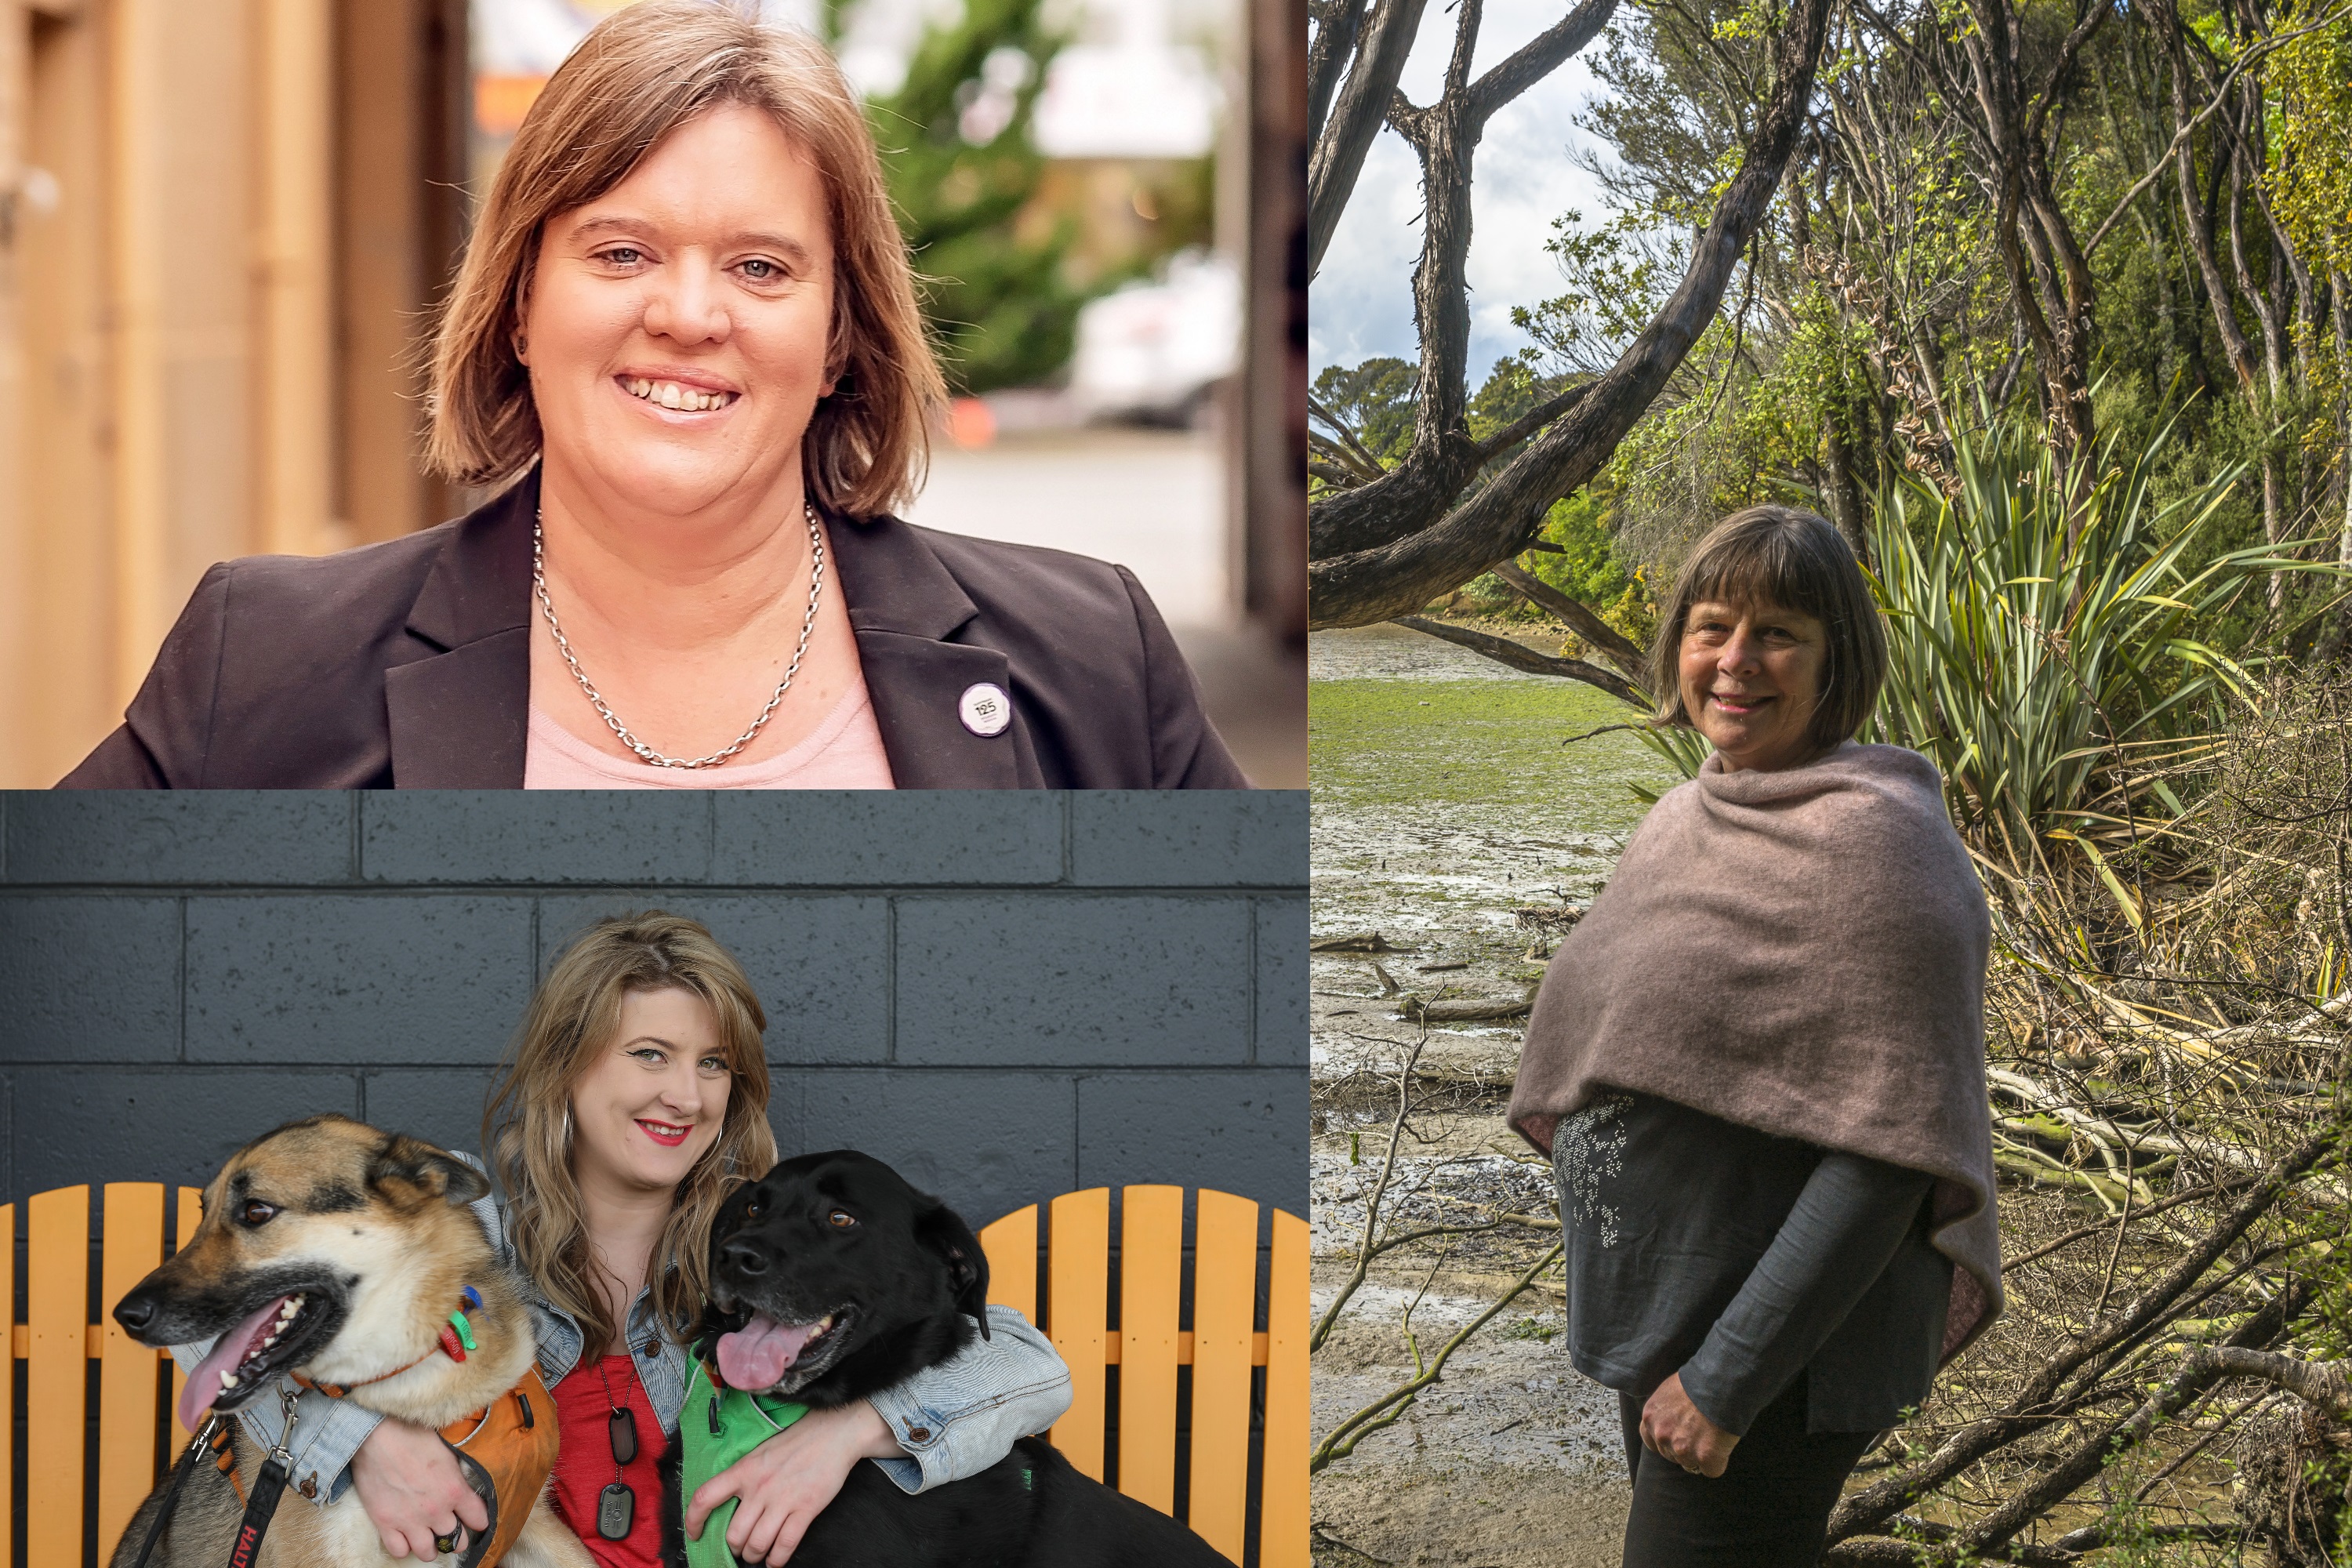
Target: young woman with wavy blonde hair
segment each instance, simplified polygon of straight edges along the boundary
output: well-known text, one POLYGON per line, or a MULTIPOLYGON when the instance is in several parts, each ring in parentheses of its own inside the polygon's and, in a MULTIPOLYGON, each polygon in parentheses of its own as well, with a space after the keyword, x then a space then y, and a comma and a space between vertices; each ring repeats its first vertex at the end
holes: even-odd
MULTIPOLYGON (((733 1184, 768 1170, 778 1155, 768 1122, 763 1011, 741 966, 702 924, 678 915, 650 912, 598 920, 571 943, 541 983, 505 1058, 484 1114, 484 1131, 504 1198, 476 1205, 486 1228, 530 1284, 540 1370, 556 1402, 563 1438, 553 1481, 557 1511, 606 1568, 653 1568, 659 1562, 657 1458, 675 1435, 690 1368, 685 1340, 704 1303, 709 1220, 733 1184), (614 1487, 628 1494, 625 1523, 615 1532, 605 1507, 614 1487), (625 1423, 635 1436, 625 1454, 614 1430, 625 1423)), ((1068 1373, 1049 1344, 1014 1311, 990 1308, 990 1338, 867 1402, 810 1413, 686 1500, 688 1534, 727 1497, 740 1499, 726 1534, 742 1562, 782 1563, 860 1459, 876 1459, 908 1492, 974 1474, 1003 1458, 1017 1436, 1047 1427, 1069 1404, 1068 1373)), ((488 1518, 436 1433, 302 1394, 294 1479, 331 1500, 349 1479, 391 1556, 432 1560, 460 1529, 485 1529, 488 1518)))

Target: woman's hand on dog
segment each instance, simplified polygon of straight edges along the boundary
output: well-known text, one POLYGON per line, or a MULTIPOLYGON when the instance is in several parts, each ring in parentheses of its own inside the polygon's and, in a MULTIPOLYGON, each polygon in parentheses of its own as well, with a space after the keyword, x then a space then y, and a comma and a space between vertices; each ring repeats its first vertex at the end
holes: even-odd
POLYGON ((488 1528, 488 1514, 480 1498, 466 1484, 455 1455, 436 1431, 404 1420, 387 1418, 365 1439, 351 1464, 352 1482, 369 1518, 378 1531, 386 1556, 430 1562, 437 1556, 434 1536, 452 1534, 459 1522, 477 1533, 488 1528))
POLYGON ((727 1531, 727 1545, 740 1562, 782 1568, 814 1520, 837 1495, 856 1464, 864 1458, 897 1457, 905 1453, 884 1419, 870 1403, 860 1399, 844 1407, 814 1410, 698 1488, 688 1501, 684 1524, 688 1538, 698 1540, 709 1512, 730 1497, 740 1500, 727 1531))
POLYGON ((1689 1399, 1676 1373, 1657 1388, 1644 1404, 1639 1431, 1644 1447, 1689 1471, 1713 1479, 1725 1473, 1730 1453, 1740 1438, 1715 1426, 1689 1399))

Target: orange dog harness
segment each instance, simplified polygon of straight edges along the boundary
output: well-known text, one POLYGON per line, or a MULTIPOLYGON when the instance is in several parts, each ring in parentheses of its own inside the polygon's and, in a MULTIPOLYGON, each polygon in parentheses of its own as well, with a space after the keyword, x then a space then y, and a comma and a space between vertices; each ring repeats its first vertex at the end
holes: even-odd
MULTIPOLYGON (((485 1408, 442 1427, 440 1435, 456 1453, 469 1486, 483 1498, 492 1518, 486 1548, 478 1539, 460 1558, 462 1568, 494 1568, 522 1531, 552 1469, 559 1442, 557 1417, 551 1399, 535 1366, 514 1388, 485 1408)), ((224 1423, 214 1439, 217 1468, 230 1478, 241 1500, 247 1496, 244 1481, 237 1472, 228 1423, 224 1423)))

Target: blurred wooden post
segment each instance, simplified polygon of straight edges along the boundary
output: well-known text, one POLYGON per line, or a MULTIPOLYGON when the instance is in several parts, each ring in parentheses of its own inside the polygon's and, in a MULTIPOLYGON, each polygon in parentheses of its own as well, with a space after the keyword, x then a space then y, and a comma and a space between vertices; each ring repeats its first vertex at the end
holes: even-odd
POLYGON ((161 152, 172 131, 168 123, 173 0, 113 0, 110 36, 111 75, 108 91, 111 250, 115 511, 113 701, 119 708, 132 696, 177 606, 169 602, 167 561, 170 476, 167 470, 168 416, 164 333, 166 269, 158 263, 169 249, 166 192, 170 165, 161 152))
POLYGON ((118 709, 113 558, 113 423, 110 366, 115 330, 109 307, 115 237, 109 231, 106 5, 99 0, 34 0, 25 35, 29 43, 20 153, 31 181, 16 211, 14 258, 24 381, 8 434, 19 456, 6 563, 13 622, 0 648, 0 706, 14 739, 0 784, 39 787, 54 782, 105 732, 118 709))
POLYGON ((260 351, 259 450, 260 548, 273 552, 314 554, 340 542, 329 519, 334 406, 329 289, 332 259, 331 195, 333 56, 329 0, 260 0, 259 143, 261 157, 260 351))
MULTIPOLYGON (((24 461, 27 401, 21 230, 29 217, 26 185, 30 106, 29 62, 31 12, 17 0, 0 0, 0 649, 13 656, 25 641, 29 486, 24 461)), ((0 658, 0 733, 23 734, 26 706, 22 694, 25 672, 14 658, 0 658)))
POLYGON ((1234 105, 1219 152, 1219 239, 1242 268, 1244 338, 1227 421, 1229 493, 1233 519, 1232 574, 1241 610, 1285 642, 1303 643, 1307 622, 1306 384, 1304 262, 1307 8, 1304 0, 1240 0, 1239 36, 1243 57, 1234 79, 1234 105))
POLYGON ((455 265, 465 228, 466 134, 470 101, 466 0, 338 0, 334 24, 334 311, 336 463, 328 507, 349 526, 349 543, 386 540, 444 520, 457 510, 445 486, 423 474, 419 461, 425 382, 415 354, 430 329, 431 312, 455 265))

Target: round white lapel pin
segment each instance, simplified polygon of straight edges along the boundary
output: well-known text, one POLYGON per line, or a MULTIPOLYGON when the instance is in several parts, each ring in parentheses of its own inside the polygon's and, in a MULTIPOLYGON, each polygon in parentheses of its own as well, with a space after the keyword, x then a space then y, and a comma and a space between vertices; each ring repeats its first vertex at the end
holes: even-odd
POLYGON ((959 705, 959 716, 963 726, 971 733, 985 738, 1002 733, 1011 723, 1012 710, 1009 698, 1003 689, 992 682, 980 682, 968 687, 961 695, 959 705))

